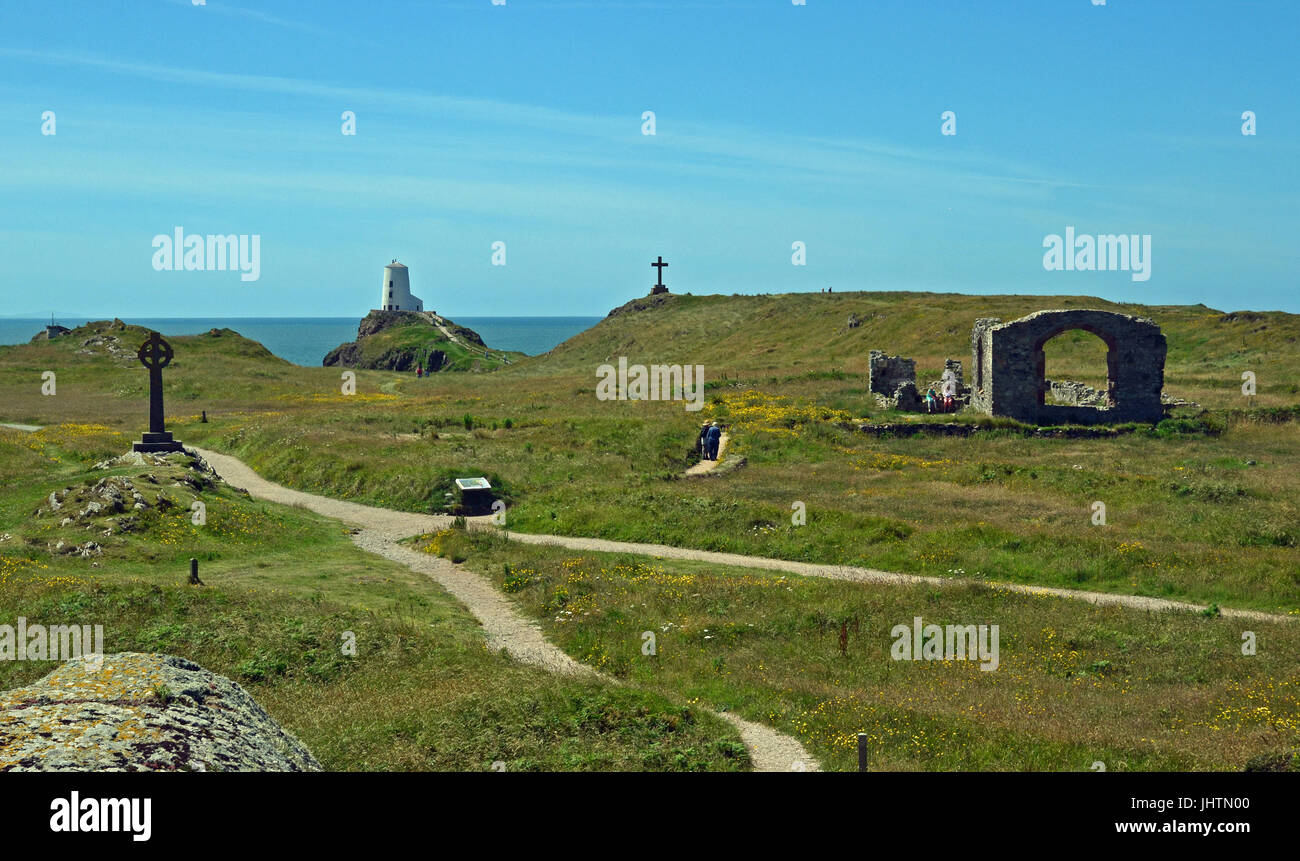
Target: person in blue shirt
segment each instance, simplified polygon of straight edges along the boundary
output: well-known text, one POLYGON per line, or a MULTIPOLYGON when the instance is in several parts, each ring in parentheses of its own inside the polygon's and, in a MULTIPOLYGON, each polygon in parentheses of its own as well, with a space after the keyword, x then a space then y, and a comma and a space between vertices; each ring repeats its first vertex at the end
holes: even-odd
POLYGON ((721 429, 716 421, 710 425, 707 433, 708 453, 708 459, 717 461, 721 434, 721 429))

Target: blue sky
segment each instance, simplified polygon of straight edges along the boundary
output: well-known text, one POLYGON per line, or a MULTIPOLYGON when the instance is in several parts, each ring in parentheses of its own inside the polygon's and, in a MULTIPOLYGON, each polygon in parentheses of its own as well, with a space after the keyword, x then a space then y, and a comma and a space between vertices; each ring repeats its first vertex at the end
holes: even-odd
POLYGON ((714 293, 905 289, 979 293, 1083 294, 1150 303, 1300 311, 1300 114, 1296 90, 1300 5, 1290 0, 1022 0, 806 0, 615 2, 506 1, 236 2, 177 0, 6 0, 0 8, 0 315, 56 310, 103 316, 359 316, 376 304, 382 266, 394 257, 410 265, 413 292, 447 316, 599 314, 649 290, 656 255, 667 258, 666 281, 675 292, 714 293), (261 279, 245 284, 235 272, 155 272, 152 239, 181 225, 187 232, 260 235, 261 279), (1081 233, 1151 234, 1151 278, 1137 283, 1126 272, 1045 272, 1042 239, 1069 226, 1081 233), (790 264, 794 241, 807 243, 807 266, 790 264), (957 135, 941 135, 941 113, 956 113, 957 135), (506 242, 507 266, 490 265, 495 241, 506 242), (343 111, 356 112, 356 136, 341 134, 343 111), (1246 110, 1256 113, 1258 134, 1240 134, 1246 110), (56 113, 56 135, 40 134, 45 110, 56 113), (655 111, 657 135, 641 134, 645 110, 655 111))

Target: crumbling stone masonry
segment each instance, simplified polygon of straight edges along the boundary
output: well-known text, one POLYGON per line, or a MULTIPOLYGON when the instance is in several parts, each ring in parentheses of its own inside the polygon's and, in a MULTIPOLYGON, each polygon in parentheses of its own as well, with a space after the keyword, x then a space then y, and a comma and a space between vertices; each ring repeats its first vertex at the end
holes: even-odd
POLYGON ((950 371, 956 382, 956 385, 959 390, 964 388, 963 375, 963 366, 961 360, 945 359, 945 377, 950 371))
POLYGON ((915 360, 896 356, 888 356, 881 350, 871 350, 869 354, 869 389, 872 393, 892 397, 900 385, 910 382, 916 384, 915 360))
POLYGON ((959 407, 969 404, 971 388, 965 384, 963 376, 963 365, 960 360, 946 359, 943 373, 940 379, 930 381, 924 386, 918 384, 918 391, 934 390, 939 397, 951 392, 959 407))
POLYGON ((898 409, 904 411, 919 411, 922 403, 915 379, 915 360, 896 356, 888 356, 881 350, 871 350, 869 354, 869 390, 876 395, 877 405, 883 409, 898 409))
POLYGON ((1069 380, 1048 380, 1049 392, 1054 403, 1081 406, 1103 407, 1108 405, 1108 396, 1106 392, 1099 391, 1081 382, 1069 380))
POLYGON ((1158 422, 1163 416, 1161 397, 1167 341, 1153 320, 1113 312, 1082 310, 1043 310, 1006 324, 996 318, 978 318, 972 333, 972 361, 971 404, 976 410, 1036 424, 1091 424, 1133 421, 1158 422), (1107 345, 1107 387, 1097 406, 1072 406, 1045 403, 1050 382, 1045 379, 1045 342, 1064 332, 1081 329, 1097 335, 1107 345))

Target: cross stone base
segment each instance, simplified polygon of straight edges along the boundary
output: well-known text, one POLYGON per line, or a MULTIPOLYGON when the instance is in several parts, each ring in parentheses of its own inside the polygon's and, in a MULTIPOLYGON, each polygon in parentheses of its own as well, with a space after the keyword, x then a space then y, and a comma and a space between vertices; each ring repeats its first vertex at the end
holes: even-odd
POLYGON ((181 443, 174 440, 171 432, 147 432, 142 434, 141 441, 133 443, 132 451, 150 453, 183 451, 184 449, 181 443))

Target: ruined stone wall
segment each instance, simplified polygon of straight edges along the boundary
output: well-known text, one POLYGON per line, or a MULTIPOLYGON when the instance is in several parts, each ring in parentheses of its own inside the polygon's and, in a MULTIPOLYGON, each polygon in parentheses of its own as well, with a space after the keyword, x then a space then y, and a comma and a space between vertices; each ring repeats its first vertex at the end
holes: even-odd
POLYGON ((1108 406, 1108 393, 1100 391, 1079 381, 1065 380, 1048 380, 1050 401, 1060 404, 1079 406, 1108 406))
POLYGON ((881 350, 871 350, 869 354, 869 390, 873 393, 889 397, 894 395, 898 387, 905 383, 915 383, 915 360, 896 356, 888 356, 881 350))
POLYGON ((971 404, 984 412, 1038 424, 1085 424, 1133 421, 1159 421, 1163 414, 1161 399, 1167 342, 1156 324, 1148 319, 1099 310, 1053 310, 1037 312, 1007 324, 990 317, 978 319, 972 333, 972 355, 977 368, 971 404), (1058 334, 1079 329, 1095 333, 1108 345, 1108 389, 1105 395, 1109 405, 1093 407, 1045 404, 1049 382, 1044 379, 1045 359, 1043 345, 1058 334))
POLYGON ((963 363, 959 360, 945 359, 945 373, 952 372, 957 384, 959 390, 965 388, 963 373, 963 363))
POLYGON ((970 403, 972 407, 986 413, 992 414, 990 395, 991 391, 990 381, 993 356, 989 331, 1003 322, 998 318, 978 318, 975 323, 972 333, 972 351, 970 393, 970 403))

